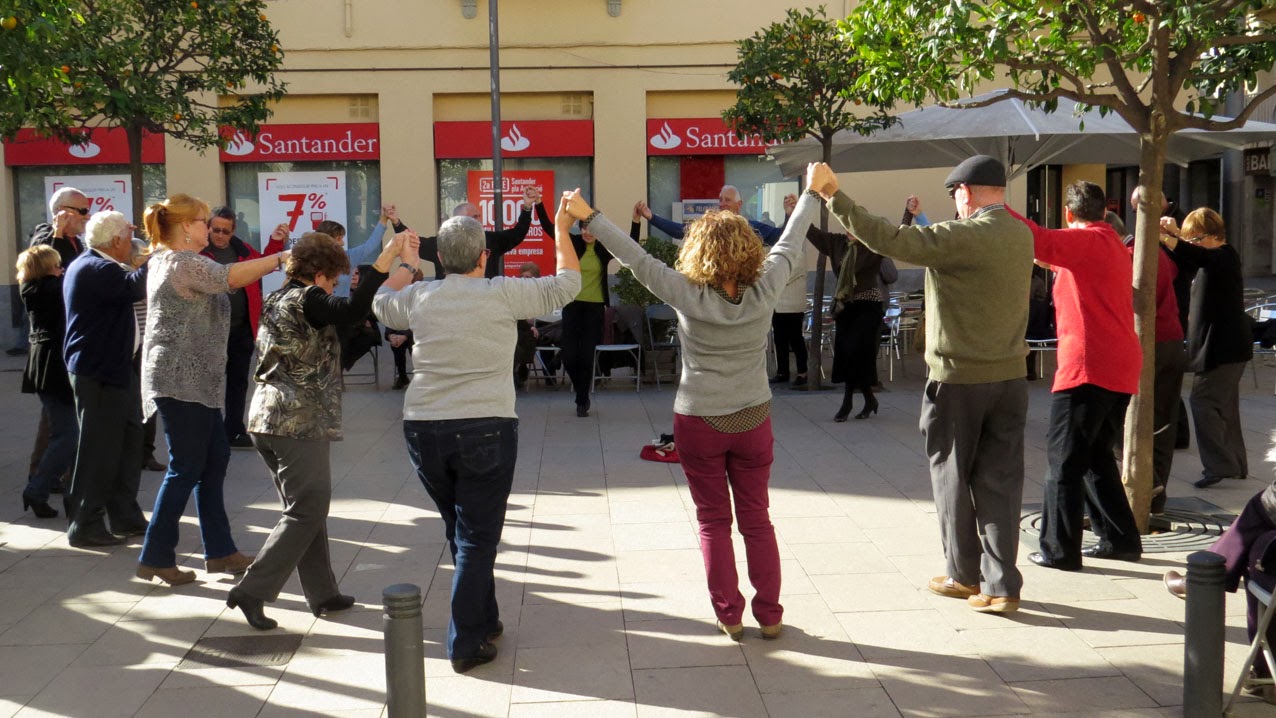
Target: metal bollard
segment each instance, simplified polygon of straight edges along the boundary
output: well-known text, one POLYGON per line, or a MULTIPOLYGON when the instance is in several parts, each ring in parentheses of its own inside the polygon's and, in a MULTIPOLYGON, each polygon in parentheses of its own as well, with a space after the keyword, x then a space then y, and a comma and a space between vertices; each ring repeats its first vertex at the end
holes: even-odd
POLYGON ((383 620, 388 718, 424 718, 426 711, 423 641, 420 588, 412 584, 396 584, 383 589, 383 620))
POLYGON ((1191 717, 1220 716, 1222 711, 1223 661, 1224 657, 1224 560, 1222 556, 1208 551, 1199 551, 1187 556, 1187 586, 1183 697, 1184 716, 1191 717))

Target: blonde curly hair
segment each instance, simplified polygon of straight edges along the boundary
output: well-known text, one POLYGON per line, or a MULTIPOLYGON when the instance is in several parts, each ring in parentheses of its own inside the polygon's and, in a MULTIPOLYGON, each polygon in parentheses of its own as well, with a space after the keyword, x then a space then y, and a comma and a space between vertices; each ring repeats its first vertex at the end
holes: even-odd
POLYGON ((760 276, 766 252, 760 239, 744 217, 728 211, 710 211, 689 226, 674 267, 694 284, 721 288, 730 281, 747 284, 755 283, 760 276))

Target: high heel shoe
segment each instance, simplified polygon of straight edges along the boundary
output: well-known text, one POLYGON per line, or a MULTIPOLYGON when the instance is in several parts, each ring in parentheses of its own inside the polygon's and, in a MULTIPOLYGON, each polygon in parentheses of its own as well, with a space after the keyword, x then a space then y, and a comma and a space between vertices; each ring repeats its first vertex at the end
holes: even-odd
POLYGON ((175 566, 164 568, 157 568, 145 565, 139 564, 135 575, 139 578, 150 581, 157 578, 171 586, 181 585, 193 582, 195 578, 195 572, 182 570, 175 566))
POLYGON ((844 423, 847 419, 850 413, 850 408, 842 408, 833 416, 833 421, 837 423, 844 423))
POLYGON ((865 387, 862 391, 865 403, 864 408, 854 418, 858 420, 863 420, 868 418, 870 414, 876 414, 878 410, 879 404, 874 395, 871 389, 865 387))
POLYGON ((229 608, 239 608, 243 614, 250 626, 258 630, 270 630, 277 627, 277 622, 265 616, 263 608, 264 603, 261 599, 253 598, 236 587, 230 590, 226 603, 229 608))
POLYGON ((44 519, 55 518, 59 515, 58 511, 50 506, 46 501, 38 501, 30 498, 25 494, 22 495, 23 510, 31 509, 36 518, 44 519))
POLYGON ((219 558, 211 558, 206 560, 206 572, 211 573, 221 573, 236 574, 243 573, 251 564, 255 557, 238 552, 236 552, 227 556, 219 558))
POLYGON ((334 612, 346 610, 354 606, 356 599, 352 596, 339 594, 324 601, 311 609, 314 616, 319 617, 326 612, 334 612))

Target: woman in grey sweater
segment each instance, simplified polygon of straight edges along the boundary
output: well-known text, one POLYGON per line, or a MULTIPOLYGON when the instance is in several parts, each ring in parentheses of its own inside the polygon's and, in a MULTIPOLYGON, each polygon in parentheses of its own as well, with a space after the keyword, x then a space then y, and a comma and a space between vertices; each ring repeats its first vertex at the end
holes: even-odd
POLYGON ((783 608, 779 601, 781 580, 778 550, 769 514, 768 484, 773 456, 773 438, 769 413, 771 395, 766 370, 766 340, 774 307, 793 275, 806 270, 798 261, 808 227, 821 202, 804 194, 783 234, 769 254, 744 218, 729 212, 712 212, 689 226, 674 269, 647 254, 640 245, 584 202, 576 191, 571 197, 567 208, 646 288, 677 311, 682 348, 683 376, 675 401, 674 431, 682 465, 696 507, 710 596, 720 629, 736 642, 742 638, 745 600, 740 592, 731 537, 732 503, 745 544, 750 582, 756 591, 751 608, 765 638, 777 638, 781 633, 783 608))

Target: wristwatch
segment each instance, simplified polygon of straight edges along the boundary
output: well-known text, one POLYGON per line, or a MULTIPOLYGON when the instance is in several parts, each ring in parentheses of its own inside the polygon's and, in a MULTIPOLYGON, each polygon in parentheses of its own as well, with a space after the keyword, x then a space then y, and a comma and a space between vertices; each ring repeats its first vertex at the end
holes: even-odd
POLYGON ((405 262, 401 262, 398 266, 398 268, 402 268, 407 270, 411 273, 415 274, 416 268, 409 264, 405 262))

